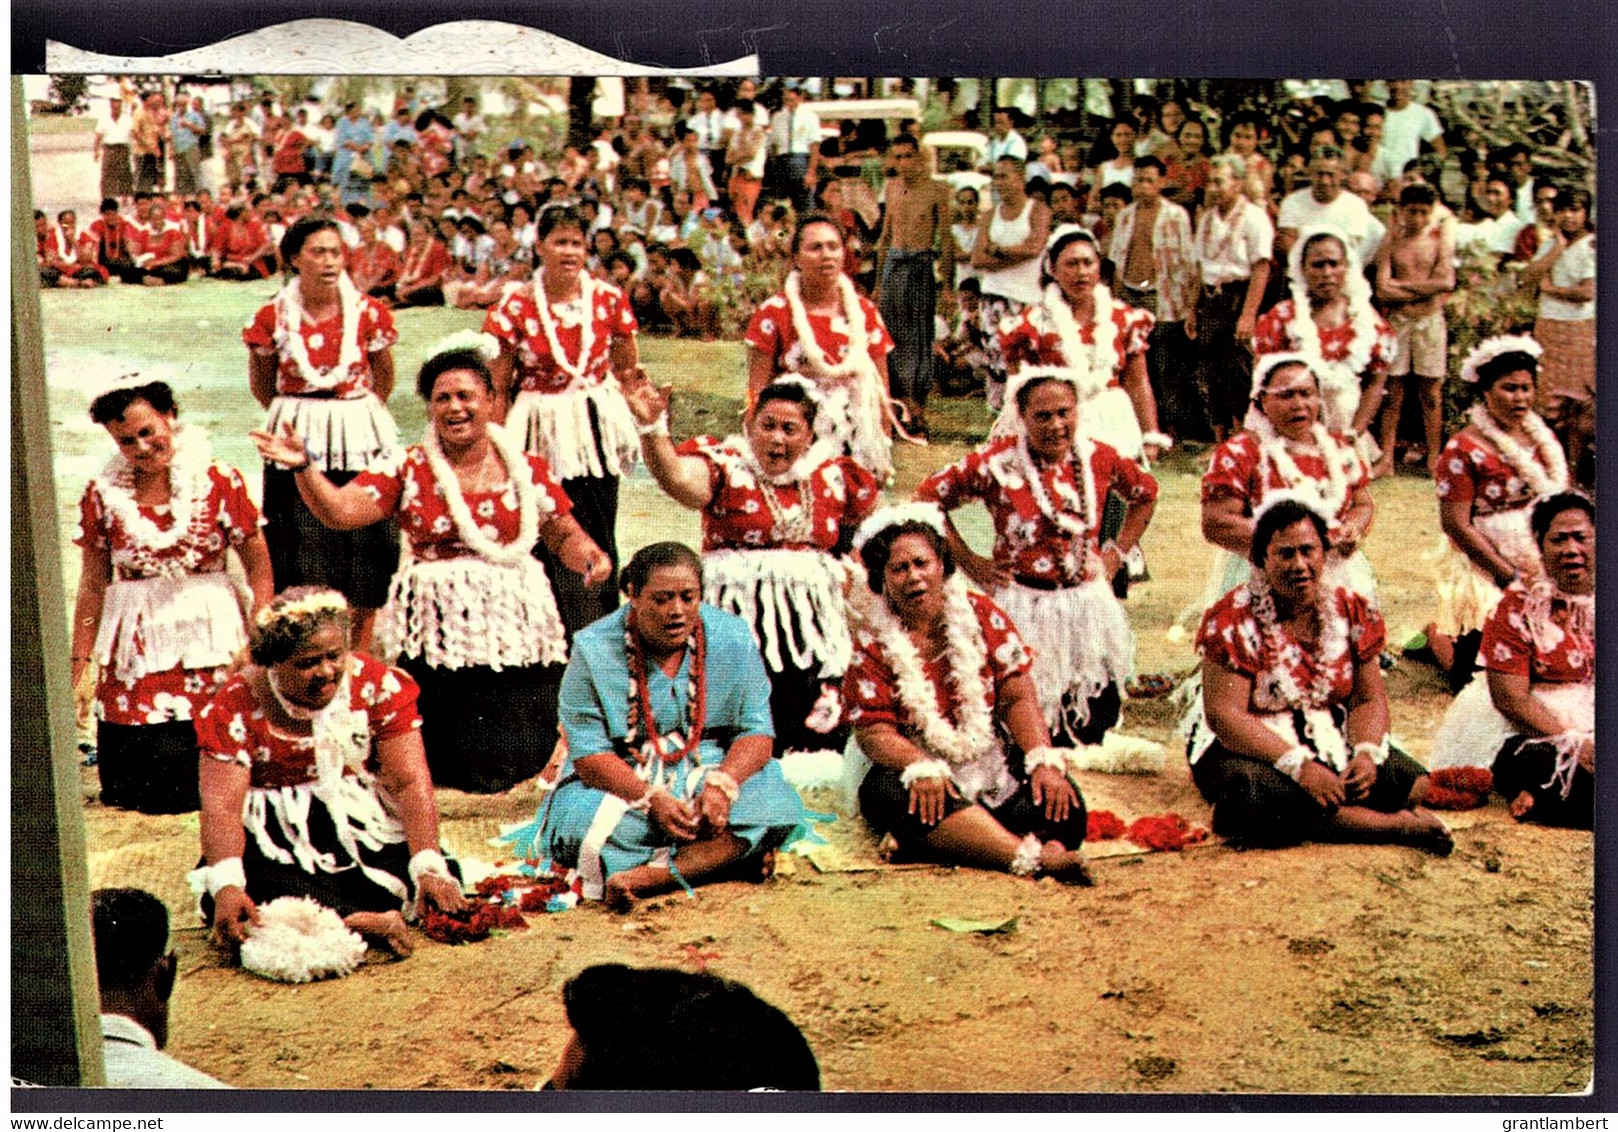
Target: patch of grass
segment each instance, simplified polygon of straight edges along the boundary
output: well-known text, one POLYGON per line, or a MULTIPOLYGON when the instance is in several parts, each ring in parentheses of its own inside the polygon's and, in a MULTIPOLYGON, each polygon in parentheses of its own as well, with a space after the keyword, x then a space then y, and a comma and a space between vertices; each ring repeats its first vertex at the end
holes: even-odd
POLYGON ((28 132, 30 136, 41 136, 71 134, 90 134, 94 132, 95 120, 87 115, 44 114, 32 117, 28 121, 28 132))

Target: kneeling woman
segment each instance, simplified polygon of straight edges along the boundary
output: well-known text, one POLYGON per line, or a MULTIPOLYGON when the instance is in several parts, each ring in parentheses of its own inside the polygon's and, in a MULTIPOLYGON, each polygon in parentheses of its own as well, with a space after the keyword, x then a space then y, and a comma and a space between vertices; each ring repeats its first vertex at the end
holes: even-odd
POLYGON ((1533 508, 1530 526, 1543 558, 1544 576, 1518 579, 1508 586, 1483 631, 1480 656, 1484 671, 1457 696, 1435 738, 1432 766, 1493 765, 1495 787, 1507 798, 1514 818, 1545 824, 1592 828, 1594 799, 1595 553, 1594 505, 1581 493, 1561 492, 1542 499, 1533 508))
POLYGON ((406 551, 376 628, 377 652, 398 662, 420 685, 427 751, 435 784, 475 792, 498 792, 538 773, 552 753, 556 735, 556 695, 567 653, 563 627, 546 573, 530 552, 539 540, 587 585, 599 585, 610 574, 611 561, 570 516, 571 504, 541 457, 524 453, 513 436, 491 422, 496 402, 487 356, 493 353, 493 340, 475 333, 447 338, 419 371, 418 391, 428 403, 429 421, 424 443, 378 461, 340 489, 309 463, 291 427, 282 436, 252 433, 263 457, 291 468, 306 506, 324 525, 348 530, 400 515, 406 551))
POLYGON ((1444 856, 1454 848, 1448 829, 1435 815, 1418 807, 1429 782, 1421 765, 1388 745, 1388 698, 1377 659, 1385 641, 1385 623, 1361 594, 1324 582, 1328 519, 1299 497, 1276 492, 1258 509, 1251 543, 1252 579, 1218 600, 1205 614, 1198 636, 1203 676, 1202 717, 1193 729, 1189 751, 1193 781, 1212 806, 1214 831, 1246 846, 1279 847, 1312 840, 1404 843, 1444 856))
POLYGON ((861 748, 874 764, 859 789, 862 816, 878 833, 892 835, 905 858, 934 858, 1029 876, 1043 871, 1068 883, 1090 884, 1081 849, 1087 826, 1083 799, 1067 777, 1063 755, 1051 747, 1030 669, 1033 662, 1009 617, 989 599, 968 592, 946 544, 943 514, 932 504, 907 504, 882 510, 865 522, 856 538, 876 600, 870 604, 867 627, 856 632, 856 658, 845 679, 844 696, 861 748))
POLYGON ((621 572, 621 585, 629 604, 576 634, 559 704, 568 753, 557 786, 532 824, 506 833, 515 855, 578 868, 585 899, 604 899, 617 910, 627 910, 638 898, 731 874, 796 838, 806 812, 772 756, 768 679, 746 621, 702 603, 702 565, 696 553, 679 543, 664 542, 645 547, 621 572))
POLYGON ((945 529, 951 551, 969 577, 997 600, 1032 640, 1034 658, 1031 670, 1046 724, 1056 742, 1066 746, 1096 745, 1120 719, 1122 683, 1131 675, 1135 644, 1128 618, 1111 585, 1128 552, 1138 544, 1155 508, 1158 487, 1154 478, 1106 443, 1085 437, 1080 396, 1083 374, 1066 368, 1023 369, 1008 380, 1005 406, 987 444, 921 482, 917 497, 949 511, 979 499, 988 507, 996 532, 992 559, 972 553, 948 520, 945 529), (1101 541, 1103 509, 1111 493, 1128 507, 1116 540, 1101 541))
POLYGON ((259 904, 284 896, 307 896, 338 912, 350 928, 408 953, 403 920, 424 900, 447 912, 464 907, 464 897, 439 847, 438 822, 416 708, 416 686, 407 674, 348 648, 350 611, 341 593, 301 586, 282 593, 256 616, 250 639, 251 665, 230 678, 195 720, 200 753, 202 867, 189 875, 222 942, 239 943, 251 933, 259 904))

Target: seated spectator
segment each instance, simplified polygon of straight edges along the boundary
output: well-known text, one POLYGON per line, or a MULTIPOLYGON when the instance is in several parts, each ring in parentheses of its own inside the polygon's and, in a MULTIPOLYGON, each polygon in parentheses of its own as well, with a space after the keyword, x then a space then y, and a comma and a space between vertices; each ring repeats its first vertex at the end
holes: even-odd
POLYGON ((710 974, 667 969, 636 969, 612 963, 589 967, 564 983, 562 994, 571 1035, 545 1090, 673 1090, 818 1091, 821 1081, 815 1056, 798 1028, 784 1013, 741 984, 710 974))
POLYGON ((45 212, 35 209, 34 216, 36 243, 36 261, 42 287, 53 288, 61 286, 74 287, 78 285, 68 268, 68 262, 63 258, 58 231, 51 227, 45 212))
POLYGON ((212 274, 217 278, 241 281, 265 279, 275 273, 278 261, 276 248, 267 228, 249 207, 237 205, 226 210, 226 223, 214 256, 212 274))
POLYGON ((433 220, 424 217, 414 223, 404 257, 400 277, 395 290, 397 304, 401 306, 443 306, 445 301, 443 286, 449 275, 451 260, 448 247, 438 233, 438 227, 433 220))
POLYGON ((106 1086, 110 1088, 218 1089, 230 1086, 159 1051, 167 1044, 170 1005, 177 969, 177 954, 169 948, 169 915, 163 904, 149 892, 134 888, 101 888, 92 893, 92 915, 100 1004, 106 1086))
POLYGON ((378 223, 374 216, 363 217, 358 225, 360 240, 359 245, 347 252, 347 268, 350 278, 359 292, 390 302, 396 299, 395 288, 400 276, 402 261, 397 252, 381 239, 378 223))
POLYGON ((151 196, 148 200, 144 218, 146 226, 134 229, 132 244, 134 266, 122 274, 124 281, 153 287, 184 283, 189 276, 190 266, 185 230, 180 224, 167 219, 166 205, 161 197, 151 196))
POLYGON ((964 396, 985 388, 988 372, 988 335, 981 326, 981 285, 975 277, 964 279, 956 290, 957 307, 953 329, 946 324, 939 328, 934 345, 936 379, 941 393, 950 396, 964 396))
POLYGON ((88 229, 82 231, 78 229, 76 213, 71 210, 62 210, 58 215, 58 227, 64 256, 71 264, 71 276, 82 286, 96 286, 106 284, 109 273, 97 263, 95 238, 88 229))
POLYGON ((696 253, 687 246, 672 249, 669 256, 670 269, 664 280, 660 296, 660 302, 678 336, 694 336, 708 342, 718 337, 718 321, 711 277, 704 269, 696 253))
POLYGON ((670 262, 671 249, 660 243, 654 243, 647 248, 647 266, 630 291, 631 304, 640 327, 650 333, 666 332, 673 328, 672 320, 662 307, 661 297, 671 271, 670 262))

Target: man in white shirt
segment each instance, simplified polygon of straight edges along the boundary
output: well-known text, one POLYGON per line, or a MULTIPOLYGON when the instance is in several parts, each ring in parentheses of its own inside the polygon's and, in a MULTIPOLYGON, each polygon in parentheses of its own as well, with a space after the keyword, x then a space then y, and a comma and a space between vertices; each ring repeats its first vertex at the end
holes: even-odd
POLYGON ((108 116, 97 118, 94 137, 94 158, 101 164, 100 193, 103 198, 117 198, 122 201, 132 200, 133 182, 131 159, 131 134, 133 118, 128 113, 120 96, 109 99, 108 116))
POLYGON ((167 1042, 170 1000, 176 975, 177 954, 169 948, 169 916, 160 900, 144 890, 129 888, 103 888, 92 893, 93 931, 100 999, 106 1086, 113 1088, 220 1089, 230 1086, 159 1051, 167 1042))
POLYGON ((458 163, 481 152, 478 143, 487 131, 486 123, 478 112, 477 100, 471 96, 463 97, 461 112, 453 118, 452 124, 456 132, 456 155, 458 163))
POLYGON ((1012 109, 999 107, 992 115, 992 134, 987 147, 983 164, 984 169, 992 173, 995 163, 1004 156, 1027 162, 1029 150, 1025 140, 1016 130, 1012 109))
POLYGON ((1379 227, 1363 199, 1343 190, 1343 152, 1335 146, 1320 146, 1315 150, 1309 165, 1310 185, 1287 195, 1281 203, 1276 222, 1275 252, 1278 258, 1289 253, 1301 229, 1325 224, 1336 228, 1354 241, 1356 253, 1364 263, 1374 256, 1380 238, 1379 227))
POLYGON ((1249 402, 1253 358, 1252 346, 1259 305, 1268 279, 1274 246, 1273 228, 1265 210, 1247 199, 1241 189, 1246 177, 1246 164, 1238 155, 1224 154, 1212 159, 1205 207, 1199 217, 1193 242, 1198 269, 1192 273, 1186 297, 1185 333, 1197 347, 1196 382, 1215 440, 1222 443, 1240 424, 1249 402))
POLYGON ((725 115, 719 110, 716 97, 712 90, 705 89, 698 92, 696 98, 696 112, 686 120, 686 125, 696 135, 698 148, 707 158, 713 181, 721 191, 728 181, 728 172, 725 165, 725 115))
POLYGON ((1512 212, 1527 225, 1535 222, 1533 164, 1531 151, 1525 143, 1517 142, 1505 147, 1493 156, 1504 166, 1513 190, 1512 212))
POLYGON ((1443 137, 1443 125, 1430 107, 1411 101, 1412 80, 1387 80, 1389 95, 1383 119, 1382 137, 1378 152, 1370 171, 1382 183, 1401 175, 1406 163, 1420 155, 1422 144, 1427 143, 1440 158, 1448 153, 1443 137))
POLYGON ((821 124, 818 116, 814 111, 803 108, 804 96, 798 83, 788 78, 783 85, 783 104, 780 111, 772 116, 770 128, 770 149, 774 171, 773 177, 776 192, 791 199, 796 209, 801 212, 808 205, 817 180, 820 154, 821 124))
POLYGON ((1479 202, 1486 213, 1485 219, 1477 223, 1459 225, 1457 232, 1457 251, 1464 251, 1474 248, 1483 248, 1495 257, 1506 258, 1514 255, 1517 236, 1526 225, 1512 210, 1514 188, 1506 174, 1496 173, 1489 176, 1479 202))

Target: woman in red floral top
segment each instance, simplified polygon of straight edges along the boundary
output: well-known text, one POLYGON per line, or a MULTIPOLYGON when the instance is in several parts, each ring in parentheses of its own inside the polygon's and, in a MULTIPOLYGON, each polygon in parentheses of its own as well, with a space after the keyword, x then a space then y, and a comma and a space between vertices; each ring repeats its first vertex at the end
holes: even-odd
POLYGON ((810 213, 799 222, 790 241, 793 264, 782 291, 765 300, 754 313, 744 337, 748 350, 748 389, 750 401, 781 373, 797 373, 812 381, 826 405, 818 426, 821 435, 833 440, 840 453, 850 455, 884 483, 891 479, 893 468, 887 356, 896 347, 874 303, 856 291, 844 268, 844 237, 837 220, 826 213, 810 213))
POLYGON ((500 354, 491 365, 498 393, 510 401, 505 423, 527 451, 544 457, 572 502, 579 525, 611 558, 612 573, 606 585, 586 590, 557 570, 555 561, 541 556, 556 583, 558 605, 569 634, 618 608, 616 525, 620 477, 632 471, 640 452, 639 438, 619 384, 635 380, 639 366, 637 323, 627 296, 612 284, 595 280, 585 271, 587 222, 577 209, 560 205, 543 209, 538 220, 537 267, 530 285, 510 288, 490 310, 481 329, 499 342, 500 354))
POLYGON ((1009 616, 989 599, 969 592, 956 570, 944 537, 943 515, 934 505, 914 503, 882 509, 863 524, 855 539, 875 599, 855 637, 855 656, 844 682, 844 699, 862 751, 873 763, 859 790, 861 814, 906 859, 937 859, 1031 876, 1044 872, 1066 883, 1090 884, 1081 846, 1087 831, 1083 798, 1067 776, 1065 757, 1051 746, 1030 671, 1031 657, 1009 616))
POLYGON ((433 786, 425 764, 414 683, 405 673, 349 649, 348 603, 336 591, 299 586, 279 595, 254 617, 250 665, 233 675, 196 717, 196 736, 200 751, 202 865, 188 876, 220 943, 239 944, 254 932, 259 904, 281 897, 309 897, 343 916, 347 926, 406 956, 411 951, 403 920, 428 902, 449 913, 465 907, 458 880, 440 850, 433 786))
POLYGON ((813 440, 821 396, 808 381, 793 375, 776 380, 759 391, 743 434, 722 441, 702 435, 675 446, 666 429, 670 393, 644 381, 628 390, 629 405, 644 429, 643 452, 657 483, 679 504, 702 511, 705 602, 746 619, 770 673, 777 753, 785 758, 788 780, 805 781, 839 763, 849 732, 842 720, 840 689, 851 648, 844 598, 846 567, 841 558, 855 529, 877 504, 880 490, 873 475, 850 457, 835 455, 828 443, 813 440))
POLYGON ((1459 690, 1471 677, 1481 633, 1504 588, 1519 576, 1532 580, 1541 574, 1540 556, 1529 529, 1530 507, 1536 498, 1568 488, 1570 474, 1560 441, 1533 409, 1540 347, 1530 336, 1506 336, 1487 340, 1472 351, 1461 368, 1463 381, 1477 390, 1478 402, 1468 411, 1468 424, 1447 443, 1437 463, 1435 487, 1445 539, 1437 565, 1438 617, 1427 633, 1438 661, 1449 673, 1452 690, 1459 690))
POLYGON ((1532 531, 1543 558, 1543 577, 1520 577, 1507 587, 1482 633, 1482 673, 1457 696, 1434 739, 1432 766, 1492 765, 1495 785, 1518 820, 1591 829, 1593 823, 1595 682, 1595 508, 1587 496, 1561 491, 1533 506, 1532 531))
POLYGON ((242 562, 254 607, 268 601, 274 589, 259 514, 238 471, 211 459, 206 438, 195 426, 180 426, 171 387, 132 374, 92 400, 90 416, 116 440, 120 453, 88 483, 81 501, 77 542, 84 554, 73 623, 72 676, 76 687, 94 660, 97 667, 98 762, 102 804, 152 813, 186 812, 197 809, 196 740, 190 720, 223 679, 235 654, 245 643, 245 595, 226 571, 226 553, 233 548, 242 562))
POLYGON ((1104 443, 1083 435, 1077 377, 1071 369, 1023 368, 1008 380, 1005 408, 987 444, 921 482, 916 496, 949 511, 977 500, 987 506, 996 531, 993 552, 986 558, 969 549, 951 521, 945 524, 951 552, 969 578, 996 598, 1029 638, 1035 657, 1032 672, 1047 726, 1057 743, 1073 747, 1099 744, 1121 716, 1121 686, 1133 667, 1134 637, 1112 584, 1130 549, 1137 546, 1153 514, 1159 487, 1151 475, 1104 443), (1101 538, 1104 501, 1111 495, 1121 498, 1128 509, 1115 540, 1101 538))
MULTIPOLYGON (((270 303, 260 309, 244 330, 252 395, 268 410, 264 431, 279 435, 288 424, 310 443, 309 458, 338 484, 349 482, 365 465, 397 446, 397 430, 385 406, 395 383, 391 348, 398 339, 391 315, 378 301, 357 291, 344 269, 344 246, 335 221, 308 217, 292 225, 281 241, 281 256, 297 274, 270 303)), ((376 609, 383 603, 397 559, 397 528, 381 526, 353 532, 330 531, 315 520, 301 501, 290 473, 266 464, 263 477, 267 535, 278 588, 306 584, 327 585, 342 591, 354 607, 357 644, 365 648, 376 609)))
POLYGON ((1429 785, 1425 769, 1388 742, 1388 702, 1378 660, 1386 636, 1381 616, 1358 593, 1328 584, 1324 571, 1327 521, 1312 503, 1279 493, 1260 508, 1252 539, 1253 579, 1220 599, 1205 613, 1196 642, 1202 657, 1203 692, 1188 746, 1193 782, 1212 805, 1214 832, 1250 846, 1279 847, 1306 841, 1400 842, 1446 856, 1454 846, 1445 824, 1419 805, 1429 785))
POLYGON ((476 792, 499 792, 540 772, 555 746, 557 693, 568 646, 550 583, 532 551, 540 541, 587 586, 601 585, 611 569, 608 557, 571 516, 572 504, 541 457, 523 452, 513 436, 493 423, 496 389, 487 362, 497 350, 489 336, 466 331, 442 342, 420 370, 417 388, 428 405, 430 423, 424 443, 374 464, 340 489, 303 459, 297 435, 252 434, 265 458, 290 465, 306 504, 322 523, 348 529, 398 516, 406 539, 407 557, 396 575, 375 634, 380 654, 394 656, 420 686, 428 754, 435 784, 476 792))

